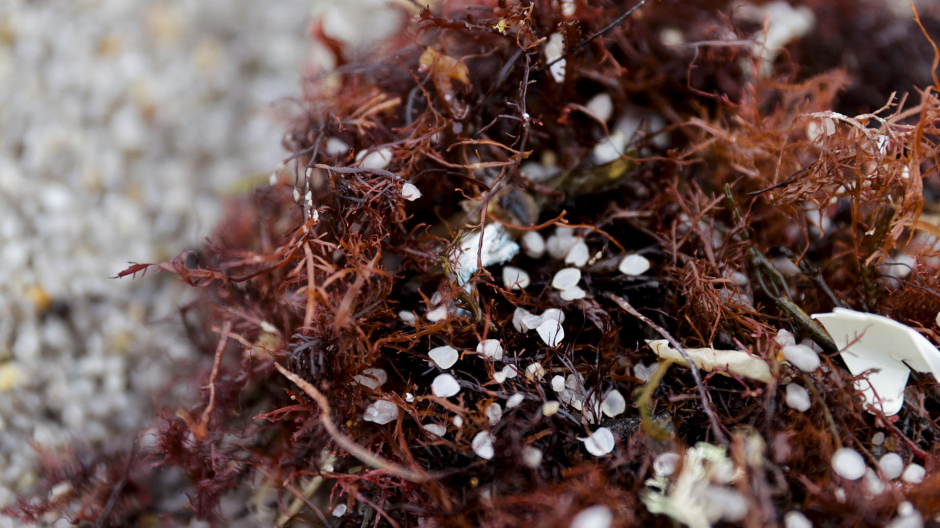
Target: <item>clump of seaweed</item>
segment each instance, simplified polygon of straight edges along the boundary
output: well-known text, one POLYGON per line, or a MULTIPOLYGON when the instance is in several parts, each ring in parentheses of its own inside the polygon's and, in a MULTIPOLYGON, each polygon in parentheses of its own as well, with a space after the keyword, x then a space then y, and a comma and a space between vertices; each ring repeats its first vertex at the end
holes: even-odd
MULTIPOLYGON (((771 54, 752 38, 755 18, 740 20, 720 2, 650 2, 628 12, 619 2, 500 2, 483 7, 451 2, 415 12, 410 27, 367 58, 330 42, 341 66, 307 80, 299 114, 283 142, 290 153, 268 184, 235 205, 207 246, 164 263, 132 265, 120 277, 155 269, 177 275, 201 294, 191 309, 201 317, 206 368, 188 380, 204 388, 202 402, 158 417, 158 441, 134 457, 186 475, 189 510, 165 511, 142 496, 145 467, 112 456, 98 485, 75 485, 76 518, 117 525, 154 515, 183 523, 188 515, 223 523, 220 502, 228 493, 274 490, 275 526, 297 523, 336 526, 579 526, 778 524, 797 515, 822 526, 874 526, 914 516, 930 520, 940 513, 937 437, 938 386, 929 375, 917 375, 900 414, 889 417, 864 402, 830 335, 807 315, 844 308, 890 316, 940 343, 936 197, 924 190, 935 186, 940 113, 937 82, 913 94, 886 94, 883 107, 852 116, 833 111, 858 82, 839 70, 801 72, 786 54, 771 54), (905 477, 884 461, 888 453, 898 456, 905 477)), ((76 472, 48 471, 47 483, 85 483, 95 462, 76 472)), ((56 500, 20 506, 24 519, 68 507, 56 500)))

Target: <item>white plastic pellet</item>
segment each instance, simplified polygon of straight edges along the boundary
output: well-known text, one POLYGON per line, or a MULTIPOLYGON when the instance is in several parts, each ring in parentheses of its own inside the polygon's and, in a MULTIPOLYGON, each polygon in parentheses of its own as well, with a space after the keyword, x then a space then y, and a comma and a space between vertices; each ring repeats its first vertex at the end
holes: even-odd
POLYGON ((866 468, 864 460, 858 452, 850 448, 839 448, 833 455, 831 462, 834 471, 847 480, 859 480, 865 473, 866 468))
POLYGON ((534 469, 540 465, 543 457, 542 451, 532 446, 525 446, 522 451, 522 462, 528 467, 534 469))
POLYGON ((560 323, 564 323, 565 317, 563 311, 555 308, 551 308, 545 310, 541 315, 541 320, 540 324, 547 320, 554 320, 560 323))
POLYGON ((672 452, 666 452, 659 455, 654 459, 653 466, 653 471, 656 476, 665 477, 671 476, 675 472, 679 465, 681 458, 679 454, 672 452))
POLYGON ((581 271, 576 268, 564 268, 556 273, 552 281, 553 288, 563 291, 577 285, 581 279, 581 271))
POLYGON ((565 336, 564 330, 561 324, 553 320, 548 320, 539 325, 537 332, 545 344, 551 347, 554 347, 561 343, 565 336))
POLYGON ((613 103, 609 94, 605 93, 600 93, 592 98, 586 105, 589 111, 600 120, 606 122, 611 118, 613 111, 613 103))
POLYGON ((900 477, 904 470, 904 462, 902 457, 895 453, 886 453, 879 461, 879 465, 889 480, 894 480, 900 477))
POLYGON ((788 345, 782 348, 782 352, 785 358, 794 366, 800 370, 806 372, 813 372, 820 367, 820 360, 816 351, 805 345, 799 344, 797 345, 788 345))
POLYGON ((524 252, 529 258, 538 259, 543 257, 546 251, 546 243, 541 234, 535 231, 528 231, 521 239, 521 244, 524 252))
POLYGON ((472 443, 472 448, 475 454, 481 458, 488 460, 493 458, 495 454, 493 439, 492 435, 485 431, 475 434, 472 443))
POLYGON ((610 528, 613 521, 613 515, 610 509, 604 505, 596 505, 587 508, 579 512, 572 520, 569 528, 610 528))
POLYGON ((565 258, 564 263, 579 267, 584 266, 590 258, 590 251, 583 239, 578 239, 568 252, 565 258))
POLYGON ((399 415, 399 410, 398 406, 391 402, 386 400, 377 400, 368 406, 365 410, 363 420, 383 425, 395 420, 399 415))
POLYGON ((401 194, 404 199, 410 201, 414 201, 422 197, 422 194, 418 188, 410 182, 403 183, 401 194))
POLYGON ((504 266, 502 274, 502 278, 504 286, 513 290, 524 289, 530 285, 531 281, 529 274, 525 271, 519 268, 511 266, 504 266))
POLYGON ((443 346, 432 349, 429 353, 429 356, 437 366, 443 369, 449 369, 457 362, 459 354, 455 349, 449 346, 443 346))
POLYGON ((926 474, 925 468, 918 464, 912 463, 906 467, 900 478, 905 482, 911 484, 921 484, 925 478, 926 474))
POLYGON ((454 396, 460 392, 460 386, 456 379, 450 374, 445 373, 437 376, 432 383, 432 392, 435 396, 445 398, 454 396))
POLYGON ((544 403, 542 411, 543 415, 547 417, 556 414, 560 409, 560 402, 556 401, 549 401, 544 403))
POLYGON ((593 455, 599 457, 604 456, 613 451, 615 444, 614 437, 610 430, 604 427, 600 427, 587 438, 577 438, 584 443, 586 450, 593 455))
POLYGON ((367 153, 367 151, 361 151, 357 155, 357 159, 361 159, 360 167, 382 170, 388 166, 392 159, 391 149, 384 148, 379 150, 367 153))
POLYGON ((482 355, 485 357, 500 360, 503 358, 504 350, 498 339, 488 339, 479 343, 476 349, 477 353, 482 355))
POLYGON ((784 516, 784 524, 785 528, 812 528, 813 526, 811 521, 802 513, 795 510, 787 512, 784 516))
POLYGON ((584 298, 586 296, 586 292, 578 286, 573 286, 565 290, 560 293, 561 298, 566 301, 571 301, 584 298))
POLYGON ((810 392, 800 385, 790 383, 786 388, 786 404, 791 408, 800 412, 806 412, 811 406, 810 392))
POLYGON ((621 273, 631 276, 636 276, 641 275, 650 269, 650 261, 641 255, 633 254, 624 257, 619 264, 618 269, 621 273))
POLYGON ((610 391, 601 404, 601 410, 607 417, 615 417, 626 411, 626 403, 624 397, 617 389, 610 391))
POLYGON ((491 425, 495 425, 499 422, 502 417, 503 412, 501 407, 499 403, 494 402, 487 406, 485 410, 485 414, 488 420, 491 425))
POLYGON ((422 428, 432 434, 439 437, 443 437, 446 432, 446 427, 439 424, 430 423, 428 424, 423 424, 422 428))
POLYGON ((506 408, 514 408, 520 405, 524 401, 525 397, 522 393, 515 393, 510 396, 506 403, 506 408))

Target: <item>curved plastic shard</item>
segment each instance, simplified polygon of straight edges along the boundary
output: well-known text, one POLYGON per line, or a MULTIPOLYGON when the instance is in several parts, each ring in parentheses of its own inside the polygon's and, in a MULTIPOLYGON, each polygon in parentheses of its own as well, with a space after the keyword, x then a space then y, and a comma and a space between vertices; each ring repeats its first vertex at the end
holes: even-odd
MULTIPOLYGON (((742 351, 734 350, 717 350, 709 348, 692 349, 686 348, 686 352, 698 368, 710 372, 719 367, 727 368, 732 373, 765 383, 769 383, 773 378, 768 364, 765 360, 742 351)), ((649 346, 660 358, 677 360, 680 364, 686 363, 680 352, 670 347, 667 340, 646 340, 649 346)))
POLYGON ((869 370, 868 379, 857 381, 856 386, 863 394, 867 402, 888 416, 896 415, 903 405, 903 395, 910 372, 909 367, 921 372, 929 372, 940 381, 940 351, 923 336, 912 328, 883 316, 858 312, 836 307, 832 313, 816 314, 812 316, 824 326, 841 351, 841 356, 853 375, 857 376, 869 370))

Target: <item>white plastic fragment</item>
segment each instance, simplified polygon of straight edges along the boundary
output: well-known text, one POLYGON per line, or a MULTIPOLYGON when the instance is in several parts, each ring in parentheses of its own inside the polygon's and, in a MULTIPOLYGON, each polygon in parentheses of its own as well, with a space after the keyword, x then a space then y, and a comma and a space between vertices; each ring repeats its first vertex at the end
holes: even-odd
POLYGON ((578 286, 573 286, 569 288, 564 290, 560 294, 561 298, 566 301, 571 301, 581 299, 586 296, 586 292, 578 286))
POLYGON ((834 496, 837 502, 841 504, 845 503, 847 499, 847 495, 844 488, 840 486, 836 488, 834 492, 834 496))
POLYGON ((454 396, 460 392, 460 386, 457 380, 450 374, 445 373, 437 376, 432 383, 432 393, 436 396, 446 398, 454 396))
MULTIPOLYGON (((549 38, 543 49, 546 63, 550 63, 563 55, 565 51, 564 37, 559 33, 552 33, 549 38)), ((550 73, 554 81, 558 83, 564 82, 566 69, 566 60, 560 60, 549 68, 550 73)))
POLYGON ((895 453, 886 453, 879 461, 879 465, 886 477, 890 480, 894 480, 900 477, 904 470, 904 462, 901 456, 895 453))
POLYGON ((361 151, 357 154, 356 159, 360 161, 360 167, 383 170, 388 166, 392 159, 392 154, 390 148, 384 148, 373 152, 361 151))
POLYGON ((432 434, 439 437, 443 437, 446 433, 446 427, 439 424, 430 423, 422 425, 422 428, 432 434))
POLYGON ((478 269, 478 257, 484 268, 493 265, 502 264, 510 260, 519 252, 520 248, 502 225, 493 223, 485 227, 482 234, 478 231, 471 233, 463 233, 455 245, 454 253, 448 257, 459 285, 464 285, 478 269))
POLYGON ((388 378, 387 373, 382 369, 374 368, 363 369, 362 374, 353 377, 354 381, 360 385, 375 390, 386 383, 388 378))
POLYGON ((431 322, 437 322, 446 319, 448 312, 448 306, 445 304, 441 304, 443 305, 437 307, 430 311, 426 314, 426 318, 431 322))
POLYGON ((624 257, 619 263, 618 270, 625 275, 634 276, 641 275, 650 269, 651 264, 650 261, 641 255, 631 254, 624 257))
POLYGON ((578 267, 584 266, 590 258, 590 251, 583 239, 578 239, 569 251, 565 257, 564 262, 571 265, 578 267))
POLYGON ((784 516, 784 524, 785 528, 812 528, 813 526, 812 522, 802 513, 795 510, 787 512, 784 516))
POLYGON ((665 477, 671 476, 675 472, 679 465, 681 458, 678 453, 670 452, 660 453, 654 460, 653 465, 653 471, 656 476, 665 477))
MULTIPOLYGON (((579 411, 582 411, 586 397, 580 392, 572 389, 564 389, 559 395, 561 401, 579 411)), ((593 423, 589 417, 587 417, 589 422, 593 423)))
POLYGON ((410 201, 414 201, 422 197, 422 194, 418 188, 410 182, 403 183, 401 194, 404 199, 410 201))
POLYGON ((858 452, 853 449, 844 447, 836 450, 832 457, 831 462, 834 471, 847 480, 858 480, 865 474, 866 466, 863 458, 858 452))
POLYGON ((502 417, 503 412, 500 404, 494 402, 487 406, 485 410, 485 414, 488 420, 491 425, 495 425, 499 422, 502 417))
POLYGON ((600 120, 606 122, 610 119, 613 113, 613 102, 609 94, 602 92, 587 102, 586 107, 592 114, 600 120))
POLYGON ((400 319, 407 324, 413 325, 416 321, 416 317, 414 313, 410 311, 403 310, 398 313, 400 319))
POLYGON ((502 273, 502 279, 505 287, 515 290, 527 288, 531 282, 529 274, 525 271, 519 268, 511 266, 504 266, 502 273))
POLYGON ((341 503, 335 507, 332 511, 331 515, 338 518, 342 517, 346 513, 347 509, 347 504, 341 503))
POLYGON ((574 229, 558 227, 554 234, 549 237, 546 243, 546 249, 549 255, 556 260, 560 260, 565 258, 579 239, 574 236, 574 229))
POLYGON ((879 431, 880 432, 877 432, 872 436, 871 443, 878 446, 883 445, 885 440, 885 435, 883 432, 879 431))
POLYGON ((549 320, 554 320, 560 323, 564 323, 565 317, 563 311, 555 308, 549 308, 542 313, 540 317, 540 323, 549 320))
POLYGON ((510 396, 506 403, 506 408, 514 408, 520 405, 524 401, 525 397, 522 393, 515 393, 510 396))
POLYGON ((783 347, 796 344, 794 335, 790 332, 784 329, 780 329, 774 339, 774 340, 779 346, 783 347))
POLYGON ((560 409, 560 402, 556 401, 548 401, 543 404, 542 413, 545 417, 551 416, 557 413, 560 409))
POLYGON ((472 448, 475 454, 481 458, 488 460, 493 458, 495 454, 493 438, 489 432, 484 431, 476 434, 472 440, 472 448))
POLYGON ((754 42, 752 53, 755 57, 760 57, 760 76, 765 77, 770 73, 774 61, 781 49, 790 43, 810 33, 815 25, 815 17, 813 11, 807 6, 792 7, 787 1, 777 0, 761 5, 745 4, 735 11, 735 16, 741 19, 760 24, 766 23, 766 32, 761 31, 750 37, 754 42))
POLYGON ((485 357, 500 360, 503 358, 504 350, 500 343, 500 341, 496 339, 488 339, 479 343, 476 349, 477 353, 482 355, 485 357))
POLYGON ((383 425, 395 420, 399 415, 399 409, 397 405, 387 400, 377 400, 365 408, 363 420, 383 425))
POLYGON ((813 372, 820 367, 820 360, 817 353, 811 348, 805 345, 799 344, 795 345, 788 345, 782 348, 782 355, 795 367, 804 372, 813 372))
POLYGON ((542 320, 540 317, 533 314, 522 308, 517 307, 514 312, 512 323, 517 332, 524 333, 537 328, 541 324, 542 320))
MULTIPOLYGON (((685 351, 696 366, 701 369, 710 372, 719 367, 727 368, 732 373, 762 382, 769 383, 772 379, 769 365, 762 359, 742 351, 732 350, 716 350, 708 348, 694 349, 685 348, 685 351)), ((670 347, 667 340, 648 341, 649 346, 659 357, 676 360, 681 364, 685 364, 685 360, 678 351, 670 347)))
POLYGON ((577 285, 581 279, 581 271, 576 268, 564 268, 556 273, 552 281, 553 288, 563 291, 577 285))
POLYGON ((452 418, 452 422, 455 426, 456 427, 461 428, 464 423, 463 419, 460 415, 456 415, 452 418))
POLYGON ((811 401, 809 392, 805 387, 792 383, 787 385, 786 390, 786 404, 791 408, 800 412, 806 412, 811 406, 811 401))
POLYGON ((564 330, 561 324, 554 320, 548 320, 541 323, 537 329, 537 332, 545 344, 551 347, 554 347, 561 343, 565 336, 564 330))
POLYGON ((552 378, 551 383, 552 387, 555 392, 560 392, 565 390, 565 377, 557 375, 552 378))
POLYGON ((615 444, 614 437, 610 430, 605 427, 600 427, 587 438, 577 438, 584 443, 586 450, 593 455, 597 457, 605 456, 613 451, 615 444))
POLYGON ((618 390, 614 389, 607 395, 601 404, 601 410, 607 417, 615 417, 626 411, 626 403, 624 397, 618 390))
POLYGON ((524 252, 529 258, 538 259, 545 255, 546 248, 546 244, 544 239, 541 234, 536 231, 528 231, 521 239, 521 244, 524 252))
POLYGON ((572 520, 569 528, 611 528, 613 520, 613 515, 610 509, 605 505, 596 505, 587 508, 579 512, 572 520))
POLYGON ((413 394, 409 392, 407 393, 405 393, 405 399, 407 403, 413 403, 415 400, 415 398, 413 394))
POLYGON ((429 352, 429 356, 437 366, 443 369, 449 369, 457 362, 459 355, 456 349, 449 346, 441 346, 433 349, 429 352))
POLYGON ((337 138, 332 137, 327 140, 326 149, 326 154, 329 156, 336 156, 343 155, 347 154, 350 148, 348 144, 341 140, 337 138))
POLYGON ((901 479, 905 482, 911 484, 918 484, 922 483, 926 475, 926 471, 924 467, 916 463, 912 463, 907 466, 902 474, 901 479))
POLYGON ((879 369, 869 373, 867 381, 859 380, 856 385, 863 394, 867 402, 890 416, 897 414, 903 405, 903 395, 910 372, 909 366, 919 371, 932 373, 935 379, 940 380, 940 351, 923 336, 912 328, 882 316, 857 312, 837 307, 831 314, 814 314, 813 318, 821 322, 842 352, 842 357, 852 374, 857 376, 871 369, 879 369))
POLYGON ((543 455, 542 451, 532 446, 525 446, 522 451, 522 458, 523 464, 532 469, 536 469, 541 463, 543 455))
POLYGON ((494 372, 493 378, 496 382, 501 384, 507 379, 515 378, 518 374, 514 366, 510 365, 505 365, 501 371, 494 372))

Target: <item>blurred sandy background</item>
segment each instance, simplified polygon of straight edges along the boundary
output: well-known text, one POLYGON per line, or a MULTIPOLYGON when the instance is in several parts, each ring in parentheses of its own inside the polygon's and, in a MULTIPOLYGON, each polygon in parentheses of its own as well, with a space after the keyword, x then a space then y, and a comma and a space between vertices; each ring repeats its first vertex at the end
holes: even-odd
MULTIPOLYGON (((151 417, 154 395, 192 362, 192 350, 181 329, 177 309, 190 293, 169 276, 155 274, 139 280, 110 280, 131 261, 150 262, 175 256, 186 247, 197 247, 220 216, 223 198, 265 180, 284 155, 279 143, 284 127, 277 117, 292 107, 286 97, 298 95, 303 72, 330 66, 329 56, 309 40, 310 22, 322 22, 325 33, 340 39, 381 38, 394 16, 374 0, 347 2, 227 0, 1 0, 0 5, 0 507, 12 505, 16 493, 28 490, 37 478, 38 448, 56 452, 71 444, 92 449, 114 441, 129 444, 151 417)), ((0 526, 12 526, 13 520, 0 516, 0 526)))

